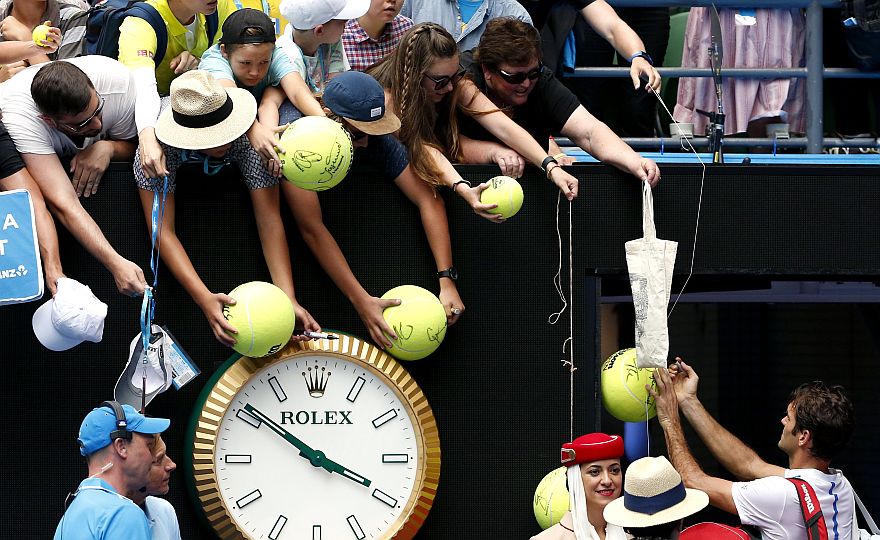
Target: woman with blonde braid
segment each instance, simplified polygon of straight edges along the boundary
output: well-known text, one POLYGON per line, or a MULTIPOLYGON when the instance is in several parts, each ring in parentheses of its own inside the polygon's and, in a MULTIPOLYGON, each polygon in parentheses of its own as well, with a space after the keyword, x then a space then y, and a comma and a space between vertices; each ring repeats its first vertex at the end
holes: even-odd
POLYGON ((453 37, 442 27, 432 23, 423 23, 415 26, 403 37, 397 49, 368 71, 384 86, 388 108, 395 111, 402 122, 398 137, 409 149, 411 166, 419 178, 431 185, 450 187, 470 205, 478 215, 494 221, 504 220, 501 216, 488 213, 494 206, 480 203, 480 194, 488 185, 472 186, 459 175, 449 161, 460 159, 460 137, 456 120, 456 109, 471 116, 493 135, 512 149, 509 153, 500 152, 495 160, 506 174, 519 177, 523 165, 517 163, 519 155, 542 169, 548 177, 570 201, 577 196, 578 180, 562 169, 556 161, 524 130, 499 109, 468 79, 463 78, 465 71, 459 66, 459 52, 453 37))

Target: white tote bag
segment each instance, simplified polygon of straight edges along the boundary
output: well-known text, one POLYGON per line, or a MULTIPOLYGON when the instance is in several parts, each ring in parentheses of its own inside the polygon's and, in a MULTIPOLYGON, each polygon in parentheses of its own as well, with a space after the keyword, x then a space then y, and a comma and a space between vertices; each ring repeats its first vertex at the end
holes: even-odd
POLYGON ((643 182, 642 196, 643 210, 643 237, 625 243, 626 257, 635 310, 635 340, 637 356, 637 368, 666 367, 669 348, 669 342, 667 320, 667 309, 678 242, 657 239, 654 221, 653 199, 650 184, 643 182))

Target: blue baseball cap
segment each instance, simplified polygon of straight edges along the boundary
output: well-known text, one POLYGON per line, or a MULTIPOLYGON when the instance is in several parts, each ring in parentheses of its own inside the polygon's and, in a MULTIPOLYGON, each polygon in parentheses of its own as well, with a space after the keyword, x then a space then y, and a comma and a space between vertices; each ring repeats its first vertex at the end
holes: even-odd
MULTIPOLYGON (((84 419, 80 427, 78 440, 81 455, 88 456, 111 444, 111 433, 117 430, 117 419, 111 407, 102 406, 92 410, 84 419)), ((131 406, 126 404, 121 406, 124 412, 127 431, 149 435, 161 433, 169 427, 170 420, 162 418, 150 418, 146 417, 131 406)))
POLYGON ((384 90, 381 85, 372 77, 362 72, 354 71, 346 71, 332 78, 325 88, 323 95, 323 104, 336 115, 343 118, 361 131, 370 135, 384 135, 397 131, 400 127, 400 120, 395 114, 386 110, 384 90))

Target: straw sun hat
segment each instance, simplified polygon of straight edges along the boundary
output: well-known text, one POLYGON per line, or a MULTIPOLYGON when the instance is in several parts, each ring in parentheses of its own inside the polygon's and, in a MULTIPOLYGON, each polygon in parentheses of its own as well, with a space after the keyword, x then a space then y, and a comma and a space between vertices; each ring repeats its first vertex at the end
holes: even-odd
POLYGON ((222 146, 235 140, 250 128, 256 118, 257 106, 255 99, 248 90, 236 88, 225 88, 208 72, 201 70, 193 70, 179 76, 170 85, 170 106, 165 108, 160 115, 155 127, 156 137, 162 142, 176 148, 191 150, 201 150, 222 146))
POLYGON ((694 514, 708 505, 708 495, 699 490, 685 488, 680 475, 666 458, 662 457, 646 457, 635 461, 627 468, 624 483, 624 495, 608 504, 604 510, 604 516, 607 522, 624 527, 648 527, 673 522, 694 514))

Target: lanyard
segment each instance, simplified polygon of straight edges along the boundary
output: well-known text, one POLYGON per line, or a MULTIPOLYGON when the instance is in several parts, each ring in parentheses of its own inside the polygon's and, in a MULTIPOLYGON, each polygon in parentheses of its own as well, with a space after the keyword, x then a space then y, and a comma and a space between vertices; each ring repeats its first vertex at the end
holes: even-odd
POLYGON ((314 93, 318 94, 323 92, 323 87, 329 76, 329 72, 325 65, 324 58, 324 46, 323 44, 319 46, 316 52, 316 56, 321 76, 321 84, 320 88, 313 78, 311 69, 308 61, 308 57, 304 54, 302 50, 291 37, 290 41, 299 52, 305 65, 306 77, 306 81, 305 81, 312 91, 314 93))
POLYGON ((212 176, 218 174, 224 167, 232 162, 232 160, 228 152, 222 159, 214 159, 199 152, 194 150, 181 150, 181 161, 185 163, 201 163, 205 175, 212 176))
POLYGON ((152 287, 145 288, 140 317, 142 343, 144 354, 148 352, 149 340, 152 333, 152 321, 155 308, 155 299, 153 295, 158 283, 158 270, 160 251, 160 242, 161 228, 164 221, 165 204, 168 190, 168 178, 166 175, 162 182, 161 201, 159 195, 159 190, 155 191, 153 201, 151 216, 151 225, 152 229, 150 266, 154 276, 152 287))

